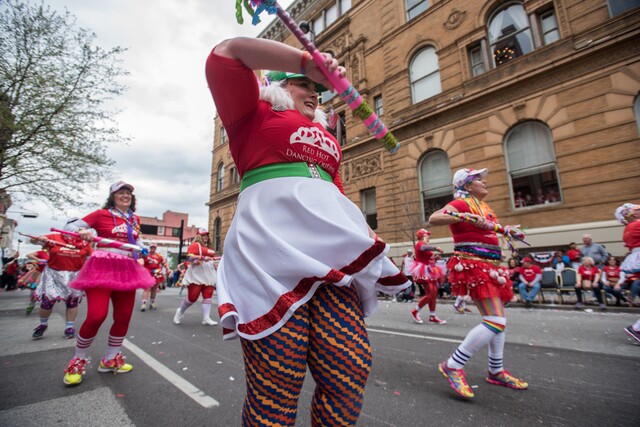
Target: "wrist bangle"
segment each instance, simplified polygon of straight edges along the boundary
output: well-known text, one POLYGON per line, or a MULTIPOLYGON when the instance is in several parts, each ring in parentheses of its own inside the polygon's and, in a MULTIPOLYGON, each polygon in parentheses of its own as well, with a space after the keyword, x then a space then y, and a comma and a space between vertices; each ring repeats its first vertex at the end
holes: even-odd
POLYGON ((300 74, 305 75, 306 73, 306 66, 309 55, 309 53, 305 51, 303 51, 300 62, 300 74))

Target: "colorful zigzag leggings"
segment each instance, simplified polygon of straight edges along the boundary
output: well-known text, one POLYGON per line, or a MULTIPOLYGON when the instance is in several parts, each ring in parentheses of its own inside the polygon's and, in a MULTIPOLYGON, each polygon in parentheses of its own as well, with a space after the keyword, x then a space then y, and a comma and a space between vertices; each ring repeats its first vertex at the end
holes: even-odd
POLYGON ((355 426, 363 403, 365 385, 371 368, 371 349, 358 296, 352 287, 339 287, 332 285, 323 285, 316 292, 312 299, 298 309, 282 328, 267 337, 257 340, 241 339, 245 364, 247 391, 243 409, 242 426, 295 426, 298 402, 308 366, 316 384, 311 407, 312 426, 355 426))

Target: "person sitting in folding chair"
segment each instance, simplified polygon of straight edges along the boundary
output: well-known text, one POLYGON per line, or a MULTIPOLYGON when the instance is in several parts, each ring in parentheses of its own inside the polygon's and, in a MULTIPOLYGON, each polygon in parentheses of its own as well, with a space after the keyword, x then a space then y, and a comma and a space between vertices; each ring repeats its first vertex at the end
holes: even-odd
POLYGON ((519 278, 520 282, 519 287, 519 291, 526 307, 531 307, 533 301, 539 292, 541 287, 542 272, 540 268, 532 263, 532 259, 528 257, 523 259, 519 278))

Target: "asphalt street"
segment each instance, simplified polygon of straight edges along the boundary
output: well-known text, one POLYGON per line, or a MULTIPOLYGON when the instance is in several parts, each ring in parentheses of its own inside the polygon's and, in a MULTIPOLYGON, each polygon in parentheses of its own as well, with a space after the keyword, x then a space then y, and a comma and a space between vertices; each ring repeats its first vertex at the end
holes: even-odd
MULTIPOLYGON (((454 314, 449 300, 438 305, 438 315, 449 322, 445 325, 415 324, 408 312, 413 305, 381 300, 379 310, 366 321, 374 352, 373 369, 368 381, 359 426, 598 426, 640 426, 640 346, 623 333, 623 329, 640 317, 639 309, 598 311, 595 307, 578 311, 556 305, 526 309, 519 307, 507 308, 507 342, 505 350, 505 366, 515 375, 529 382, 529 390, 517 391, 485 383, 486 351, 481 349, 464 368, 477 397, 468 401, 455 394, 437 369, 437 364, 446 358, 480 318, 476 310, 470 315, 454 314)), ((173 325, 172 318, 181 300, 177 289, 168 289, 159 294, 157 311, 140 312, 137 304, 123 351, 134 369, 130 374, 97 373, 97 362, 104 352, 110 323, 106 321, 91 349, 93 360, 82 383, 74 388, 62 384, 63 371, 74 352, 75 340, 64 339, 64 306, 56 305, 43 340, 32 340, 31 333, 38 323, 37 309, 29 316, 24 315, 29 295, 26 291, 0 292, 0 426, 239 426, 244 390, 244 370, 239 341, 223 341, 220 326, 202 326, 199 303, 189 308, 181 325, 173 325)), ((310 426, 309 409, 314 384, 308 374, 300 401, 297 426, 310 426)), ((77 327, 84 317, 86 305, 83 301, 77 327)))

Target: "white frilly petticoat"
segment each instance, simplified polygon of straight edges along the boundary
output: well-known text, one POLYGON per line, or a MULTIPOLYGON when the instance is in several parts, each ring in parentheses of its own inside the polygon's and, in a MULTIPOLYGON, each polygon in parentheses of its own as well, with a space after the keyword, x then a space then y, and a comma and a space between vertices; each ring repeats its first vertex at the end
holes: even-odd
POLYGON ((64 301, 70 296, 76 298, 82 297, 82 291, 70 288, 68 285, 77 275, 78 271, 55 270, 46 266, 40 279, 40 282, 35 291, 36 296, 40 301, 45 296, 52 301, 64 301))
POLYGON ((267 336, 280 328, 298 308, 309 300, 320 285, 326 283, 338 286, 355 286, 365 316, 371 315, 377 307, 377 292, 395 294, 410 285, 406 278, 386 256, 390 246, 370 237, 364 216, 357 206, 341 193, 333 183, 318 179, 295 177, 284 177, 259 182, 245 189, 238 198, 238 207, 225 240, 223 256, 218 267, 217 287, 220 317, 225 340, 239 336, 253 340, 267 336))
POLYGON ((620 265, 620 269, 627 274, 634 274, 640 272, 640 247, 635 247, 631 252, 620 265))

